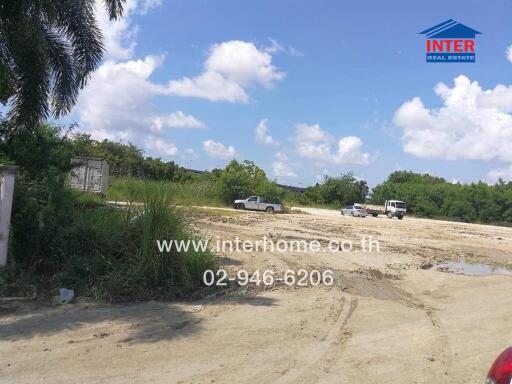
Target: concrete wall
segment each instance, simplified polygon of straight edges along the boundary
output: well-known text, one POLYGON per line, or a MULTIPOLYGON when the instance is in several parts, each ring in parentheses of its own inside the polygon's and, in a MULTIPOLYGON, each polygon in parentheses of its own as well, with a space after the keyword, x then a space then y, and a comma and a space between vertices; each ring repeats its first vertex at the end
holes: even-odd
POLYGON ((7 260, 7 255, 10 223, 12 204, 15 178, 17 167, 14 166, 0 165, 0 267, 6 266, 7 260))

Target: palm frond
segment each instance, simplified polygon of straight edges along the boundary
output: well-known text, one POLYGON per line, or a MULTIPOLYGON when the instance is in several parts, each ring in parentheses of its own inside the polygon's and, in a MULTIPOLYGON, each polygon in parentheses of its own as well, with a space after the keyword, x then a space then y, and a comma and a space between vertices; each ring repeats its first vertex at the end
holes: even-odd
MULTIPOLYGON (((1 0, 0 8, 0 101, 5 101, 10 95, 11 107, 8 116, 17 128, 32 127, 51 114, 57 117, 70 111, 76 101, 79 90, 85 86, 87 80, 100 63, 104 51, 101 31, 98 26, 95 15, 96 0, 1 0)), ((111 19, 116 19, 122 16, 125 0, 102 0, 111 19)))
POLYGON ((88 77, 97 67, 101 60, 104 51, 102 41, 102 35, 95 18, 94 11, 94 0, 84 0, 79 2, 71 0, 63 0, 66 6, 57 7, 54 11, 55 13, 55 24, 69 40, 73 51, 73 56, 75 60, 76 74, 76 80, 79 87, 85 86, 88 77))
POLYGON ((53 76, 52 83, 52 103, 54 114, 57 117, 70 111, 76 100, 79 88, 76 78, 77 74, 75 60, 72 55, 73 51, 68 42, 56 31, 50 29, 45 31, 45 40, 47 47, 47 55, 50 62, 53 76))
POLYGON ((123 15, 124 5, 126 2, 126 0, 104 0, 105 5, 109 13, 109 16, 111 20, 116 20, 123 15))
POLYGON ((35 126, 39 121, 48 117, 49 111, 49 105, 50 83, 51 71, 47 61, 47 56, 38 26, 36 23, 26 23, 18 28, 23 30, 23 32, 19 30, 10 36, 11 44, 11 53, 14 63, 13 72, 15 93, 12 102, 12 106, 9 112, 8 117, 12 119, 15 125, 21 129, 35 126))

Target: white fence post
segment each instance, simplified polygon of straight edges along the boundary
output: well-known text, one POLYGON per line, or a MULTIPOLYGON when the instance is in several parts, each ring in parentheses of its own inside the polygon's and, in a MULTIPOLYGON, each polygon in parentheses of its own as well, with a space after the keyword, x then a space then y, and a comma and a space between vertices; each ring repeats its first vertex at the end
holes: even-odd
POLYGON ((17 166, 0 165, 0 267, 6 266, 7 260, 9 232, 13 194, 15 177, 17 170, 17 166))

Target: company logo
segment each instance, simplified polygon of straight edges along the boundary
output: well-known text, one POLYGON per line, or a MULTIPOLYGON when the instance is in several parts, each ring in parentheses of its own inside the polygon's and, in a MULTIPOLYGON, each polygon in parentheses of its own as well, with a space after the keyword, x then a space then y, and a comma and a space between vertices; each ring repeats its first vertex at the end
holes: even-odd
POLYGON ((419 33, 423 34, 427 37, 426 44, 426 62, 475 62, 475 39, 476 35, 481 33, 465 25, 450 19, 446 21, 419 33))

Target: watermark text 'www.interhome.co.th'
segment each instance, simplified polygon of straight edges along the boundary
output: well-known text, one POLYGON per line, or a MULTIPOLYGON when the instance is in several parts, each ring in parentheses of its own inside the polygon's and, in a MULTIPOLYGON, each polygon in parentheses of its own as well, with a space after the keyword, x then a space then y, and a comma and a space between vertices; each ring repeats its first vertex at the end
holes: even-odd
POLYGON ((216 252, 223 253, 258 252, 277 252, 281 253, 294 252, 305 253, 328 252, 380 252, 380 242, 371 236, 363 236, 356 242, 349 240, 330 240, 326 242, 317 240, 301 240, 295 239, 291 240, 281 239, 276 240, 265 237, 257 240, 241 240, 238 236, 233 240, 225 240, 217 237, 216 241, 198 239, 176 240, 157 240, 157 246, 160 252, 164 252, 168 253, 174 251, 181 252, 196 251, 194 252, 205 251, 210 249, 216 252))

